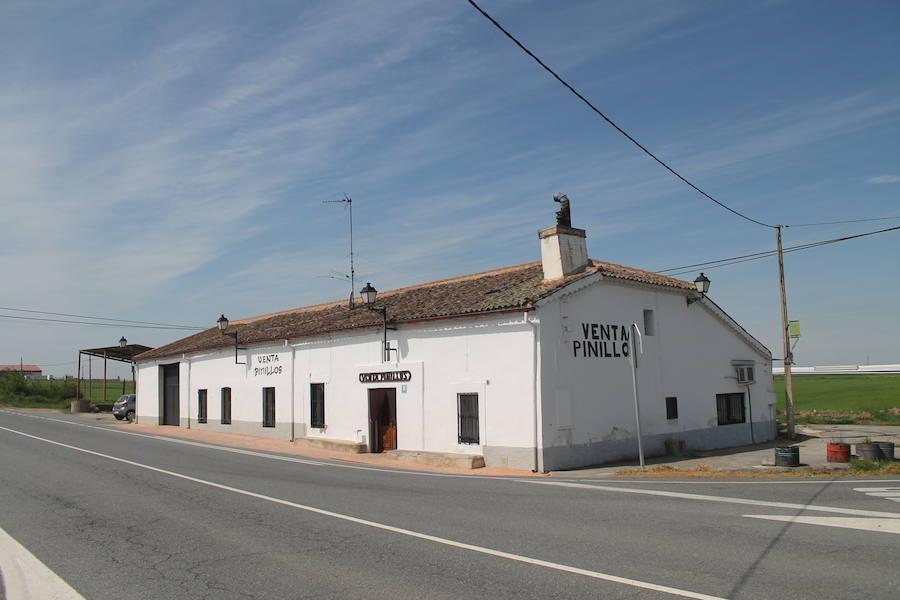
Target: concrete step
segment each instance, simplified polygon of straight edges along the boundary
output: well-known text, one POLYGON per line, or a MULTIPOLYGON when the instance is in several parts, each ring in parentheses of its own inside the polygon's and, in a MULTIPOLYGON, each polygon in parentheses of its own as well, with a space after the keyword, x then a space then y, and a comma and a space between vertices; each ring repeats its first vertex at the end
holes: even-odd
POLYGON ((297 446, 352 453, 366 453, 368 448, 366 443, 347 440, 325 438, 305 437, 294 438, 294 444, 297 446))
POLYGON ((484 457, 480 455, 475 455, 455 453, 432 452, 401 450, 391 450, 383 453, 384 456, 392 458, 400 462, 406 462, 433 466, 448 467, 462 469, 475 469, 485 467, 484 457))

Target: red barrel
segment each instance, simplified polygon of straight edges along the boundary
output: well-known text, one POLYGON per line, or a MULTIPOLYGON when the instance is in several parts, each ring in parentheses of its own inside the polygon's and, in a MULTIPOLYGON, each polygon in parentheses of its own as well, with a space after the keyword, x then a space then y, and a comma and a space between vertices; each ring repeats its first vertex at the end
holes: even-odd
POLYGON ((850 456, 850 444, 827 444, 827 462, 836 463, 845 463, 849 462, 850 456))

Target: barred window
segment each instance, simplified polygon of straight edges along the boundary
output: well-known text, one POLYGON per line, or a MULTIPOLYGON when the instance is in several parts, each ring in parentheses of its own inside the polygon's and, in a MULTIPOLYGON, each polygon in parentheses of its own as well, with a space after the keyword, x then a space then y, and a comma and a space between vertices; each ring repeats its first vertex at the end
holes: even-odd
POLYGON ((458 443, 463 444, 480 444, 479 427, 478 393, 464 393, 458 395, 458 443))
POLYGON ((207 389, 199 389, 198 392, 198 408, 197 423, 207 423, 207 389))
POLYGON ((263 427, 275 427, 275 387, 267 387, 263 389, 263 427))
POLYGON ((669 420, 678 419, 678 406, 677 397, 665 397, 666 407, 666 418, 669 420))
POLYGON ((231 424, 231 387, 223 387, 221 390, 221 424, 231 424))
POLYGON ((744 410, 744 393, 729 393, 727 394, 717 394, 716 399, 718 419, 718 425, 724 425, 742 423, 746 422, 744 410))
POLYGON ((325 410, 324 383, 312 383, 310 386, 310 428, 325 428, 325 410))

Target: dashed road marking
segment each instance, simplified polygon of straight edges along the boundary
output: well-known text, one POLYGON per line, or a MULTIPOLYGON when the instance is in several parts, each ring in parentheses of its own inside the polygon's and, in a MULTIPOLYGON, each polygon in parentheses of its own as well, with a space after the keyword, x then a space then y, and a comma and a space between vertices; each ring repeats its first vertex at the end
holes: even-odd
POLYGON ((28 600, 32 599, 53 600, 85 600, 83 596, 76 591, 4 530, 0 527, 0 570, 7 600, 28 600))

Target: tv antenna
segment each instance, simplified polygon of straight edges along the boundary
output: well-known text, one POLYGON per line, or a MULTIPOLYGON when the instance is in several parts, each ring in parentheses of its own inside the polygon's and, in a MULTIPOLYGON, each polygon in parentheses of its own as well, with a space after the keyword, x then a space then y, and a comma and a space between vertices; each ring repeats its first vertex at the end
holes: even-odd
POLYGON ((345 193, 343 198, 338 200, 324 200, 323 203, 339 203, 346 204, 349 210, 349 229, 350 259, 350 272, 349 276, 343 275, 342 278, 349 278, 350 282, 349 308, 351 311, 354 307, 355 281, 355 269, 353 245, 353 231, 352 208, 352 199, 345 193))

